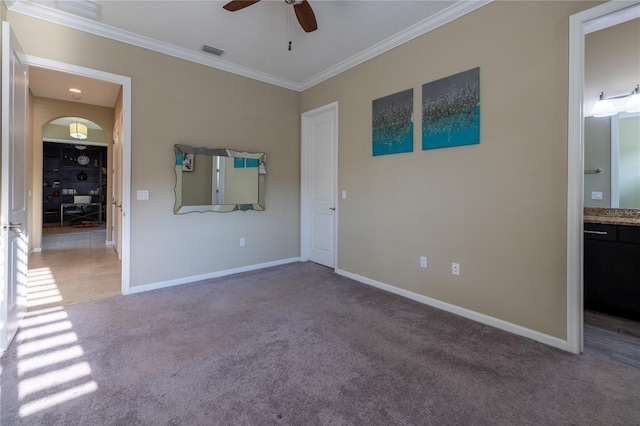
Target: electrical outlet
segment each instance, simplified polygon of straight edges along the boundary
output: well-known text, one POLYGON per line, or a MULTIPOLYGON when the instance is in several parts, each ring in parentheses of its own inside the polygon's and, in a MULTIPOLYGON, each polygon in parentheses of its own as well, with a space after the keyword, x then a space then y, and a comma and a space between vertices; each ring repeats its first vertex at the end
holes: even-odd
POLYGON ((459 276, 460 274, 460 264, 458 263, 452 263, 452 266, 451 271, 452 275, 459 276))
POLYGON ((427 268, 427 257, 423 256, 421 256, 420 259, 420 266, 423 268, 427 268))
POLYGON ((240 238, 240 246, 243 247, 244 247, 246 242, 244 237, 242 238, 240 238))

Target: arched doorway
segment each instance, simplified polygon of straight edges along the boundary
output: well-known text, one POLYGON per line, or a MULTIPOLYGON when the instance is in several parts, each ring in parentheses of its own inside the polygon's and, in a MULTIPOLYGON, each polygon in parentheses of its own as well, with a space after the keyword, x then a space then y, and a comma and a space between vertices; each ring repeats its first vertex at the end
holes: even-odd
POLYGON ((59 227, 89 228, 105 224, 107 222, 108 166, 110 162, 108 152, 108 134, 96 122, 80 117, 62 117, 52 120, 43 126, 43 155, 42 178, 43 195, 42 220, 43 230, 59 227))

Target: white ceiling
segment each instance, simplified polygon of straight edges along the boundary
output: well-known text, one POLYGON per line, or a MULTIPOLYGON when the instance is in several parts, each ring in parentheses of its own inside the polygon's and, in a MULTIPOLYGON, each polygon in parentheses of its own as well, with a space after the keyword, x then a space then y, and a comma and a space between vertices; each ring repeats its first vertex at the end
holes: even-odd
MULTIPOLYGON (((298 24, 292 7, 281 0, 265 0, 236 12, 228 12, 221 7, 227 2, 215 0, 176 0, 172 1, 142 0, 135 1, 115 0, 5 0, 11 11, 18 12, 171 55, 291 89, 301 91, 486 4, 491 0, 418 0, 350 1, 310 0, 318 23, 318 31, 306 34, 298 24), (203 43, 226 51, 221 57, 201 52, 203 43), (98 13, 95 19, 85 17, 92 8, 98 13), (64 11, 65 6, 76 6, 76 14, 64 11), (292 40, 292 51, 287 50, 289 40, 292 40)), ((90 94, 85 92, 82 102, 89 103, 90 94)), ((46 90, 44 82, 33 91, 46 90)), ((36 85, 41 76, 36 75, 36 85)))
POLYGON ((29 70, 29 88, 34 95, 42 97, 107 107, 114 107, 120 90, 120 85, 104 81, 48 69, 31 66, 29 70), (82 93, 79 94, 70 92, 70 88, 80 89, 82 93))

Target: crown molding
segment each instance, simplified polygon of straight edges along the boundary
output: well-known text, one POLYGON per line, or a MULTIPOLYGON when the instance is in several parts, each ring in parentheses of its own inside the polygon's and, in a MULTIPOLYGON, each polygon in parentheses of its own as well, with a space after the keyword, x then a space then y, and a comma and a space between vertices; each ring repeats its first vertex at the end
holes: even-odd
POLYGON ((207 54, 196 52, 147 37, 112 27, 96 21, 39 5, 28 0, 14 0, 10 1, 4 0, 9 10, 81 31, 100 36, 185 60, 256 80, 293 90, 298 90, 298 85, 291 81, 244 67, 216 58, 212 58, 207 54))
POLYGON ((405 30, 331 67, 300 83, 230 63, 221 59, 211 57, 202 53, 193 51, 133 33, 115 28, 90 19, 74 15, 25 0, 3 0, 7 6, 8 10, 30 16, 67 27, 171 56, 288 89, 301 92, 364 62, 431 31, 494 1, 492 0, 479 0, 459 1, 433 16, 420 22, 405 30))
POLYGON ((308 89, 324 81, 390 50, 463 16, 475 10, 492 2, 494 0, 473 0, 458 2, 438 13, 367 49, 335 65, 305 81, 299 85, 299 92, 308 89))

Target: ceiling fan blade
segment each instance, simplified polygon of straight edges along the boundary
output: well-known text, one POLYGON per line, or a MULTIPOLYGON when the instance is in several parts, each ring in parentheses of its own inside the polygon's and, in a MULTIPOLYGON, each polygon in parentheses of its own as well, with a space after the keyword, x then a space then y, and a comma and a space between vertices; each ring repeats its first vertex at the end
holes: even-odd
POLYGON ((304 0, 300 3, 294 5, 295 14, 301 26, 305 32, 311 32, 317 30, 317 22, 313 10, 311 6, 307 0, 304 0))
POLYGON ((224 5, 223 8, 228 11, 234 12, 240 10, 256 3, 260 1, 261 0, 232 0, 224 5))

